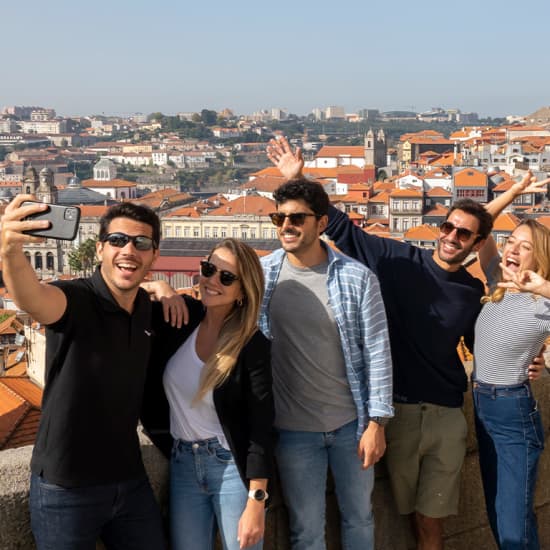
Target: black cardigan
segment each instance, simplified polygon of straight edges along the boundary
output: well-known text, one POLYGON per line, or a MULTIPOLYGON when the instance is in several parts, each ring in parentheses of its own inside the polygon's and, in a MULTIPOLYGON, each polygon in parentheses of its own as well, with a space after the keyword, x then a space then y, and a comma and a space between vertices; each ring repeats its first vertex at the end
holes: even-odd
MULTIPOLYGON (((272 477, 273 453, 276 437, 273 427, 274 411, 270 357, 270 341, 258 330, 243 348, 231 373, 221 386, 214 389, 213 394, 214 405, 224 433, 232 452, 241 477, 247 486, 247 479, 272 477)), ((174 328, 164 321, 161 304, 153 303, 153 326, 155 331, 144 396, 141 419, 145 432, 165 456, 169 459, 173 442, 169 427, 169 408, 162 382, 165 367, 169 359, 192 333, 205 315, 205 310, 201 302, 185 296, 185 301, 189 310, 189 323, 180 329, 174 328)))

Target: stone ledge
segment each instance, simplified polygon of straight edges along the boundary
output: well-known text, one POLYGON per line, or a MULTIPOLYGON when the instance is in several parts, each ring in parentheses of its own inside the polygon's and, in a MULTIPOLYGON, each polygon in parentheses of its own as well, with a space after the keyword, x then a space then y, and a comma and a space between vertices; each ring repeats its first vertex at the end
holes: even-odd
MULTIPOLYGON (((472 548, 483 548, 489 550, 496 548, 487 523, 478 465, 473 424, 471 394, 466 395, 465 412, 470 430, 468 438, 468 450, 462 474, 460 510, 457 516, 449 518, 445 525, 446 550, 468 550, 472 548)), ((29 522, 28 509, 28 492, 29 466, 32 447, 0 451, 0 549, 5 550, 29 550, 34 548, 29 522)), ((376 527, 376 550, 410 550, 416 548, 407 519, 397 514, 383 462, 376 468, 376 480, 373 498, 376 527)), ((546 449, 541 458, 536 497, 536 506, 539 522, 541 548, 550 548, 550 455, 546 449)), ((168 465, 162 454, 142 435, 142 451, 145 464, 154 490, 165 511, 167 506, 168 482, 168 465)), ((275 489, 273 503, 268 514, 264 550, 289 550, 286 511, 277 490, 275 489)), ((339 550, 339 522, 335 496, 329 482, 327 493, 327 549, 339 550)), ((546 434, 550 425, 550 375, 534 384, 534 392, 540 402, 546 434)))

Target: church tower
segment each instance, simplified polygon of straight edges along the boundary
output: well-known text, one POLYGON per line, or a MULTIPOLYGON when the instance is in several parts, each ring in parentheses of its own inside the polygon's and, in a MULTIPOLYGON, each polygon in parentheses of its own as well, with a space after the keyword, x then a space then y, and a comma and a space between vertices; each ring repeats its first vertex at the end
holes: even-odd
POLYGON ((385 136, 383 129, 379 129, 375 136, 372 127, 365 135, 364 141, 365 159, 366 165, 374 165, 377 170, 387 165, 386 155, 387 157, 387 148, 385 136))
POLYGON ((365 165, 375 165, 375 141, 374 134, 371 128, 365 135, 364 139, 365 161, 365 165))
POLYGON ((22 192, 25 194, 35 194, 39 184, 39 179, 36 171, 33 167, 29 165, 24 172, 23 179, 22 192))
POLYGON ((39 184, 38 188, 35 193, 39 201, 49 204, 55 204, 57 201, 57 195, 58 191, 56 186, 53 184, 54 176, 53 171, 49 168, 45 167, 40 171, 39 184))

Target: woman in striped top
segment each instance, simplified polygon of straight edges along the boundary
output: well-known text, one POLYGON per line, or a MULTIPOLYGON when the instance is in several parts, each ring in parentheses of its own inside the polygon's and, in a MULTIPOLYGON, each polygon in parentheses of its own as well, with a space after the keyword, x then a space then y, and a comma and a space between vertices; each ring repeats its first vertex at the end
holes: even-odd
POLYGON ((536 520, 533 508, 533 499, 539 458, 544 446, 544 437, 540 414, 532 394, 529 380, 538 376, 528 370, 533 358, 538 354, 550 332, 550 249, 550 230, 534 220, 526 220, 519 225, 507 240, 500 259, 493 239, 489 238, 479 254, 481 264, 488 279, 490 294, 482 299, 484 305, 475 325, 473 390, 476 430, 479 447, 479 457, 487 510, 492 531, 500 549, 539 549, 536 520))

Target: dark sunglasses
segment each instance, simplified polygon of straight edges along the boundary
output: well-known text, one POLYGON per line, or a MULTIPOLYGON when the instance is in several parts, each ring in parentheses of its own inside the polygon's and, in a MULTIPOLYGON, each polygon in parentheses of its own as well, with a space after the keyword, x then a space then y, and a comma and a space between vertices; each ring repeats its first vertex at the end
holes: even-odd
POLYGON ((317 215, 312 213, 297 213, 285 214, 281 212, 276 212, 268 214, 273 224, 280 228, 284 223, 286 218, 288 218, 292 226, 302 226, 305 222, 306 217, 312 216, 317 218, 321 217, 317 215))
POLYGON ((103 242, 108 242, 112 247, 123 248, 131 241, 136 249, 140 251, 147 251, 154 248, 154 242, 152 238, 142 235, 132 236, 119 232, 111 233, 104 236, 101 240, 103 242))
POLYGON ((453 232, 453 230, 457 230, 456 231, 457 238, 461 241, 468 241, 475 233, 469 229, 455 226, 452 222, 445 221, 440 225, 440 229, 443 234, 447 235, 453 232))
POLYGON ((220 281, 222 285, 227 286, 232 285, 235 281, 239 280, 239 277, 232 273, 228 271, 224 270, 219 270, 214 264, 207 260, 203 260, 200 262, 201 270, 201 275, 208 278, 212 277, 218 271, 220 275, 220 281))

